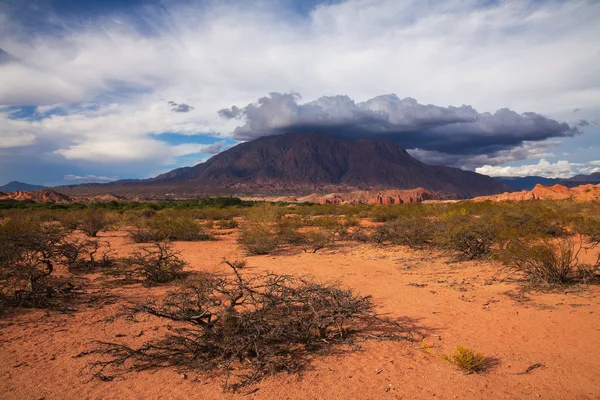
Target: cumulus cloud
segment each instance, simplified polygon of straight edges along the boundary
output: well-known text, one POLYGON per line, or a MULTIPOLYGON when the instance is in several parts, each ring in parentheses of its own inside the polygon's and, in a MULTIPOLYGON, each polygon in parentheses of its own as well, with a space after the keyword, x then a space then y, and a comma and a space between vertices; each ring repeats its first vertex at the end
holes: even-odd
POLYGON ((175 112, 180 112, 185 113, 190 112, 194 108, 185 103, 177 103, 173 101, 169 101, 168 103, 171 107, 171 110, 175 112))
MULTIPOLYGON (((406 143, 407 147, 427 142, 422 151, 435 152, 443 146, 435 141, 448 140, 448 154, 459 155, 464 144, 467 153, 477 156, 490 142, 463 141, 480 131, 501 132, 500 115, 472 118, 476 110, 512 109, 505 116, 519 132, 507 134, 507 143, 493 143, 489 155, 521 147, 518 134, 537 142, 538 137, 526 127, 544 125, 541 136, 561 137, 561 126, 545 120, 597 119, 600 101, 600 81, 597 39, 600 35, 600 4, 586 1, 511 2, 387 0, 324 2, 298 16, 288 2, 260 2, 164 1, 158 6, 133 7, 132 15, 105 13, 81 18, 52 9, 53 2, 14 2, 8 7, 0 7, 0 46, 3 50, 0 65, 0 106, 38 106, 37 114, 7 125, 0 119, 0 147, 45 145, 38 158, 41 166, 48 153, 68 161, 85 159, 87 153, 107 167, 119 162, 141 163, 153 168, 185 150, 152 140, 160 133, 227 135, 237 128, 242 110, 230 106, 248 104, 266 93, 296 90, 327 113, 301 110, 302 120, 315 117, 329 124, 349 118, 387 134, 401 125, 400 135, 410 134, 411 124, 419 129, 418 143, 406 143), (386 119, 364 104, 379 94, 392 92, 419 99, 414 118, 409 114, 399 121, 386 119), (23 8, 37 9, 34 23, 29 15, 16 13, 23 8), (345 93, 348 99, 332 96, 328 101, 320 96, 345 93), (118 147, 137 147, 142 156, 118 147), (446 105, 472 104, 471 110, 446 105), (524 114, 532 110, 550 117, 524 114), (431 103, 441 107, 422 108, 431 103)), ((370 105, 377 110, 394 106, 388 97, 370 105)))
POLYGON ((589 174, 595 172, 599 172, 600 168, 593 168, 581 163, 575 163, 564 160, 557 161, 556 163, 551 163, 544 159, 540 159, 537 164, 514 166, 491 166, 487 165, 477 168, 476 172, 487 175, 500 177, 501 176, 519 177, 532 176, 541 176, 549 178, 561 178, 566 179, 578 174, 589 174))
POLYGON ((471 106, 447 107, 419 103, 413 98, 401 99, 393 94, 381 95, 356 104, 350 97, 341 95, 324 97, 303 104, 299 103, 300 95, 296 93, 272 93, 242 108, 236 107, 220 110, 218 114, 227 119, 244 119, 244 124, 235 128, 233 138, 240 140, 251 140, 261 136, 300 132, 314 132, 325 133, 346 137, 372 137, 393 139, 407 148, 450 154, 464 154, 471 155, 492 154, 521 145, 525 142, 540 141, 551 138, 572 136, 580 132, 577 128, 532 112, 520 114, 505 108, 492 113, 480 113, 471 106))
POLYGON ((117 176, 111 177, 91 175, 80 176, 72 174, 68 174, 62 178, 66 181, 75 181, 79 183, 105 183, 115 181, 119 179, 117 176))

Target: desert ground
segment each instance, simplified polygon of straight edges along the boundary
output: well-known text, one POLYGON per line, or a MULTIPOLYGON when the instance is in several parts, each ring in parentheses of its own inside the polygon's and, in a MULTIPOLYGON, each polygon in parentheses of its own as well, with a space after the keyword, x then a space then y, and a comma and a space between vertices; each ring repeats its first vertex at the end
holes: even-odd
MULTIPOLYGON (((230 273, 222 259, 247 259, 244 275, 270 271, 285 274, 309 274, 324 282, 334 281, 363 295, 371 295, 379 313, 401 322, 403 329, 412 333, 413 341, 360 340, 352 346, 339 345, 332 354, 313 358, 300 374, 279 373, 233 393, 222 390, 223 377, 212 377, 172 368, 138 372, 124 371, 112 380, 93 379, 88 367, 90 357, 74 357, 89 349, 93 340, 138 344, 165 328, 165 321, 150 319, 133 322, 110 318, 128 303, 163 296, 174 284, 145 287, 139 283, 115 284, 100 273, 80 276, 86 292, 73 299, 68 311, 26 309, 10 310, 0 319, 0 399, 247 399, 432 399, 596 399, 600 398, 600 288, 596 285, 567 286, 552 290, 523 290, 523 283, 518 277, 499 272, 499 266, 493 261, 457 261, 454 255, 431 249, 418 250, 398 245, 344 242, 316 252, 291 251, 262 256, 247 256, 237 242, 237 229, 221 231, 217 241, 173 243, 192 271, 230 273), (483 353, 490 362, 486 372, 466 375, 441 358, 461 344, 483 353)), ((132 243, 124 231, 100 233, 99 239, 108 241, 121 257, 142 245, 132 243)))

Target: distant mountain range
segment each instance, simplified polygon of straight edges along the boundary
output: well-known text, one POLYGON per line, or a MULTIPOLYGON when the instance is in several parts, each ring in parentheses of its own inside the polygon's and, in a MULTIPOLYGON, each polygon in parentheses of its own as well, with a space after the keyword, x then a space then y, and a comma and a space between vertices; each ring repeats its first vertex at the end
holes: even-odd
POLYGON ((600 172, 596 172, 589 175, 577 175, 571 178, 566 179, 556 178, 548 178, 536 176, 518 177, 493 177, 498 181, 503 183, 517 190, 532 190, 537 184, 541 184, 545 186, 550 186, 558 184, 568 187, 573 187, 585 184, 595 184, 600 183, 600 172))
POLYGON ((188 196, 197 194, 276 195, 297 195, 317 193, 349 192, 355 190, 413 189, 423 188, 442 196, 466 198, 512 191, 510 187, 487 176, 455 168, 427 165, 410 156, 400 145, 392 141, 376 139, 345 139, 323 134, 288 134, 284 135, 262 137, 233 147, 196 166, 176 169, 151 179, 136 181, 120 181, 104 184, 93 184, 57 187, 56 190, 69 195, 111 193, 123 195, 147 195, 151 194, 188 196))
POLYGON ((5 192, 28 191, 36 191, 41 190, 47 188, 39 185, 33 185, 17 181, 12 181, 7 184, 0 187, 0 192, 5 192))

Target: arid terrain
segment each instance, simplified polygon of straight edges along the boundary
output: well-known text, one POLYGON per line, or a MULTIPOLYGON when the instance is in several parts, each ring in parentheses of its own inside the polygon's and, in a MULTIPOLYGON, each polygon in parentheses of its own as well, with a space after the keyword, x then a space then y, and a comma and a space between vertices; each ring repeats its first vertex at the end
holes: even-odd
MULTIPOLYGON (((314 253, 288 248, 267 255, 249 256, 238 242, 239 229, 214 230, 218 240, 197 242, 174 242, 174 247, 188 263, 186 271, 232 274, 221 260, 246 259, 249 264, 241 270, 245 276, 270 271, 281 274, 312 275, 320 282, 336 282, 363 295, 371 295, 379 313, 401 323, 404 332, 410 332, 413 340, 392 341, 362 338, 351 345, 340 345, 325 356, 311 356, 303 371, 297 374, 280 373, 234 392, 222 391, 223 378, 172 368, 135 372, 124 370, 103 380, 93 379, 88 364, 95 356, 74 357, 89 350, 95 340, 136 345, 163 332, 167 323, 153 317, 134 322, 112 317, 130 302, 162 297, 178 283, 171 283, 147 287, 138 282, 119 281, 99 272, 77 275, 77 284, 86 289, 66 303, 66 309, 9 309, 0 319, 0 399, 53 399, 76 398, 103 399, 173 399, 190 398, 213 399, 429 399, 433 398, 452 399, 600 399, 600 324, 600 288, 596 285, 573 284, 551 288, 528 287, 519 274, 508 274, 498 262, 486 260, 459 261, 454 253, 435 249, 414 249, 401 245, 347 242, 335 243, 314 253), (483 373, 466 375, 441 357, 452 352, 459 344, 483 353, 489 365, 483 373)), ((116 256, 126 256, 143 244, 133 244, 125 230, 98 233, 98 240, 109 242, 116 256)), ((582 256, 592 263, 597 253, 596 249, 582 256)), ((361 226, 374 227, 371 219, 361 219, 361 226)))

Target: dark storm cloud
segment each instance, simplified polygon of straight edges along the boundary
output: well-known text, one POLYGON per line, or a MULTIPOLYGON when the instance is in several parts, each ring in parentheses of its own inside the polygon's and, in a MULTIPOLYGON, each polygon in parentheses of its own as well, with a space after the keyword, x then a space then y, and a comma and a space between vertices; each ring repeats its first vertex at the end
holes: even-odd
POLYGON ((550 138, 574 136, 580 132, 577 127, 531 112, 520 114, 505 108, 492 113, 480 113, 470 106, 448 107, 421 104, 412 98, 401 99, 392 94, 378 96, 361 103, 356 103, 347 96, 322 97, 312 102, 299 104, 300 96, 296 93, 270 93, 268 97, 261 98, 258 102, 239 108, 235 106, 218 111, 222 118, 245 120, 244 124, 234 129, 233 138, 239 140, 251 140, 258 137, 285 133, 320 132, 350 138, 366 137, 385 138, 396 141, 408 149, 419 149, 447 154, 468 155, 492 154, 519 146, 526 142, 542 141, 550 138))
POLYGON ((193 108, 193 107, 188 105, 185 103, 177 103, 173 101, 169 101, 168 103, 171 107, 171 111, 177 112, 186 113, 194 109, 193 108))

